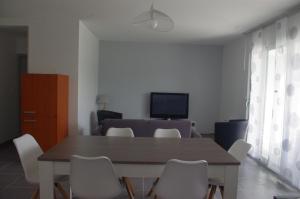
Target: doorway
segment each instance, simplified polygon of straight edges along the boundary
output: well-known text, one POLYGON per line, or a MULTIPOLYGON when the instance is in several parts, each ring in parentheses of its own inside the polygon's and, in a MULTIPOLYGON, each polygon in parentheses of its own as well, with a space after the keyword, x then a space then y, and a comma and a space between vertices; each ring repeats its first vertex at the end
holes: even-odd
POLYGON ((28 27, 22 27, 0 26, 0 144, 10 140, 20 135, 20 78, 22 74, 27 73, 28 41, 28 27))

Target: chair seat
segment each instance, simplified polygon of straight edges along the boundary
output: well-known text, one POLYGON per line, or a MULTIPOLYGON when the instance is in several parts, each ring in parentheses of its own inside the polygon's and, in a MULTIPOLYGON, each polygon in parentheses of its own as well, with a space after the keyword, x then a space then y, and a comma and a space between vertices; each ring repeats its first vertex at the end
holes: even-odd
POLYGON ((26 172, 25 173, 27 181, 32 184, 38 184, 39 182, 39 172, 38 165, 36 164, 35 164, 31 165, 32 166, 26 168, 26 172))
MULTIPOLYGON (((40 172, 36 169, 31 171, 30 172, 30 177, 28 178, 28 182, 32 184, 39 184, 39 173, 37 172, 40 172)), ((54 176, 54 182, 59 182, 66 181, 67 176, 65 175, 56 175, 58 176, 54 176)))

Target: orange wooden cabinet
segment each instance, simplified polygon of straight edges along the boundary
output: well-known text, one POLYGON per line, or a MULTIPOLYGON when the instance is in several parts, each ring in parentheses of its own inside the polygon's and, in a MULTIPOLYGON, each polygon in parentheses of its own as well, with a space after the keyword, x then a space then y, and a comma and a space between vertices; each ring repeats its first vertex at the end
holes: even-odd
POLYGON ((68 76, 53 74, 26 74, 21 76, 21 129, 23 133, 29 133, 35 138, 42 148, 45 151, 57 144, 59 142, 68 135, 68 83, 69 79, 68 76))

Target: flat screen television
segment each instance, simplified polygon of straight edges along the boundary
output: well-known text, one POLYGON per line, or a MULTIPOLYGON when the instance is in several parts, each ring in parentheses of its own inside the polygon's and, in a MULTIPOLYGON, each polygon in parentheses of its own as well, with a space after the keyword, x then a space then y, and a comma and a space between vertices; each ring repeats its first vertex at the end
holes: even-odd
POLYGON ((189 104, 189 94, 187 93, 166 93, 152 92, 150 95, 150 117, 153 118, 174 119, 183 119, 188 118, 189 104))

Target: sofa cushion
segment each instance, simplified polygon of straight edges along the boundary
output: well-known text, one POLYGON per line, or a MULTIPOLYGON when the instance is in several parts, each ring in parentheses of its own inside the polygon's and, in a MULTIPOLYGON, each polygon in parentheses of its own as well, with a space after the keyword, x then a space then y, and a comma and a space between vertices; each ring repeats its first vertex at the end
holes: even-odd
POLYGON ((175 128, 179 130, 183 138, 187 138, 191 137, 191 122, 188 120, 152 120, 132 119, 107 119, 103 121, 101 131, 101 135, 105 135, 107 130, 111 127, 120 128, 127 128, 127 127, 132 129, 136 137, 153 137, 153 135, 156 129, 160 128, 164 129, 168 129, 175 128))

